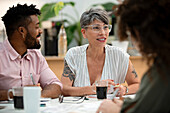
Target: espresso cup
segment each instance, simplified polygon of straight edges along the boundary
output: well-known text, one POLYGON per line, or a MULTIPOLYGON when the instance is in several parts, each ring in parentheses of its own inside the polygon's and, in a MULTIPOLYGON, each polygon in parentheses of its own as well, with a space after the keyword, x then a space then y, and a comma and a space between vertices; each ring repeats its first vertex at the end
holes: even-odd
POLYGON ((10 97, 10 93, 14 94, 13 95, 14 107, 16 109, 23 109, 24 108, 23 99, 23 88, 21 87, 16 88, 18 87, 10 89, 8 91, 8 99, 11 100, 13 99, 11 98, 10 97))
POLYGON ((107 91, 108 85, 108 81, 97 81, 95 82, 96 88, 96 92, 98 100, 99 99, 106 99, 107 97, 107 91))

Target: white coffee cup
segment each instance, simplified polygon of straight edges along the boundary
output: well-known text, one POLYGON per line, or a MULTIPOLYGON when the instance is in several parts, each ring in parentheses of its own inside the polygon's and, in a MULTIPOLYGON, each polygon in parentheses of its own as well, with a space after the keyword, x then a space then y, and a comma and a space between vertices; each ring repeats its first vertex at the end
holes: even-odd
POLYGON ((40 87, 32 86, 34 87, 24 87, 24 109, 26 113, 39 113, 40 111, 40 101, 41 91, 40 87))
POLYGON ((23 100, 23 88, 21 87, 13 87, 13 88, 8 90, 8 100, 14 100, 14 108, 17 109, 23 109, 24 108, 23 103, 24 105, 23 100), (13 95, 13 99, 10 97, 10 93, 14 94, 13 95))

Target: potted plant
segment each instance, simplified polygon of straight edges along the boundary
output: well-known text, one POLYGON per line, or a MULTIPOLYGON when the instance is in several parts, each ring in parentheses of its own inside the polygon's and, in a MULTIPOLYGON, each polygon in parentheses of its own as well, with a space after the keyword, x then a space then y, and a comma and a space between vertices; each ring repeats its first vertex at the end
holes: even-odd
MULTIPOLYGON (((69 26, 65 27, 67 35, 67 45, 69 45, 73 39, 75 39, 77 43, 77 45, 82 45, 82 37, 80 25, 80 22, 75 19, 76 18, 71 15, 64 13, 62 13, 62 15, 68 17, 66 18, 70 18, 69 19, 65 20, 63 20, 64 23, 68 23, 69 26), (74 23, 75 24, 71 24, 71 22, 69 21, 71 19, 74 23)), ((58 16, 59 15, 59 11, 61 11, 64 7, 68 5, 72 6, 72 7, 76 14, 78 19, 79 19, 78 11, 76 10, 74 6, 75 6, 75 3, 73 2, 59 2, 57 3, 48 3, 44 5, 43 6, 41 9, 41 13, 42 13, 39 19, 40 19, 40 22, 45 21, 52 17, 58 16)), ((56 23, 59 24, 61 23, 56 23)))
MULTIPOLYGON (((69 26, 65 27, 67 35, 67 43, 68 47, 69 45, 73 39, 75 39, 77 43, 78 46, 82 45, 83 41, 83 37, 81 33, 81 29, 79 20, 79 15, 77 9, 73 6, 75 6, 75 3, 73 2, 59 2, 57 3, 48 3, 44 5, 41 9, 42 14, 40 18, 40 22, 43 21, 48 20, 49 18, 57 16, 59 14, 59 10, 60 12, 64 7, 68 5, 72 6, 73 9, 76 15, 76 17, 73 17, 73 16, 66 13, 63 13, 62 11, 62 15, 67 17, 69 19, 63 20, 63 22, 68 23, 69 26), (70 20, 71 20, 75 23, 73 24, 71 24, 70 20), (76 19, 77 17, 78 19, 76 19)), ((90 7, 94 7, 100 5, 107 11, 111 11, 112 12, 112 7, 115 5, 114 3, 110 2, 102 4, 95 4, 90 7)), ((113 13, 112 13, 111 14, 113 20, 114 19, 115 22, 115 17, 113 13)))

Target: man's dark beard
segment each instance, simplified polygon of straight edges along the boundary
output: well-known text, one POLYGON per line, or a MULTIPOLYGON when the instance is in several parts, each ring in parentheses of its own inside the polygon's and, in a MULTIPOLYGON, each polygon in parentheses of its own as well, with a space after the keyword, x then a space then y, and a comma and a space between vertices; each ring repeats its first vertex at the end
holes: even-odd
MULTIPOLYGON (((26 36, 25 45, 26 43, 27 49, 40 49, 41 46, 39 42, 38 44, 35 37, 34 39, 30 34, 29 31, 26 36)), ((39 35, 40 37, 40 34, 39 35)))

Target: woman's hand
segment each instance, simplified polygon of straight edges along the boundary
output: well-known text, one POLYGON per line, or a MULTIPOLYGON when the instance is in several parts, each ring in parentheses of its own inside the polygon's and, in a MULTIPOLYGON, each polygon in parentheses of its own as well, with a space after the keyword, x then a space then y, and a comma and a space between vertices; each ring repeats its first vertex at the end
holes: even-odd
POLYGON ((108 81, 108 87, 107 91, 109 91, 111 87, 112 84, 114 86, 115 85, 114 80, 110 79, 107 79, 102 81, 108 81))
MULTIPOLYGON (((107 81, 108 82, 108 86, 107 91, 108 93, 111 87, 112 84, 114 87, 115 83, 113 81, 115 80, 107 79, 105 80, 101 80, 103 81, 107 81)), ((96 83, 97 82, 93 83, 92 88, 93 92, 96 92, 96 83)))
POLYGON ((126 87, 125 87, 122 85, 118 85, 117 87, 117 84, 114 88, 114 90, 118 88, 119 88, 118 94, 116 96, 122 97, 122 96, 126 94, 126 87))

